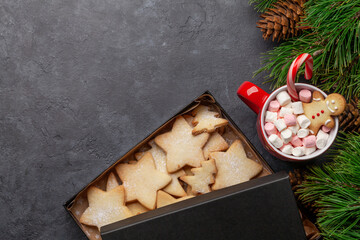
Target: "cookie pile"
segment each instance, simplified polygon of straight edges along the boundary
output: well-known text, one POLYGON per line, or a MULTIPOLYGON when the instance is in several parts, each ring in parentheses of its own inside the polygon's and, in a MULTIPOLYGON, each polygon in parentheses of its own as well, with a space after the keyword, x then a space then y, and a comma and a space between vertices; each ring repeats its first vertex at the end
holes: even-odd
POLYGON ((109 174, 105 191, 93 186, 88 189, 87 196, 89 205, 80 218, 80 222, 89 226, 99 227, 139 214, 202 194, 249 180, 259 174, 262 170, 262 165, 248 158, 240 140, 235 140, 229 148, 228 143, 218 131, 228 124, 227 120, 220 117, 219 113, 210 110, 210 106, 200 105, 192 111, 190 115, 179 116, 175 120, 170 131, 157 136, 148 142, 150 149, 135 153, 134 159, 125 163, 120 163, 115 166, 117 176, 113 173, 109 174))
POLYGON ((292 102, 290 97, 287 91, 282 91, 276 96, 276 100, 271 101, 265 115, 265 123, 264 128, 270 143, 276 148, 280 149, 283 153, 297 157, 305 155, 309 155, 319 149, 323 149, 327 144, 329 133, 335 125, 335 121, 332 117, 342 113, 346 104, 344 97, 339 94, 334 93, 329 95, 324 99, 323 95, 317 91, 312 92, 306 89, 304 89, 299 92, 300 101, 292 102))

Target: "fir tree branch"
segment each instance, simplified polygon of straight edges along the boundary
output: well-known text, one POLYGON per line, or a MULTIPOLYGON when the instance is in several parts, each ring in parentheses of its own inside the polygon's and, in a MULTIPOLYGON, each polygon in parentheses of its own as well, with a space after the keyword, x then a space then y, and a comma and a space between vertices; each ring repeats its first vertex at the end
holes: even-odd
POLYGON ((254 8, 259 12, 264 12, 274 3, 278 1, 276 0, 250 0, 249 3, 250 5, 255 4, 254 8))
MULTIPOLYGON (((262 61, 263 67, 256 71, 255 75, 264 71, 268 72, 266 80, 273 83, 273 87, 277 88, 285 84, 289 66, 296 56, 304 52, 312 54, 314 58, 314 71, 311 83, 317 85, 326 92, 332 90, 344 95, 348 99, 354 96, 360 96, 360 0, 349 0, 345 1, 335 0, 309 0, 305 5, 306 16, 300 25, 310 27, 310 30, 304 32, 302 36, 291 39, 270 51, 265 54, 262 61)), ((303 74, 303 69, 298 74, 303 74)))
POLYGON ((325 51, 329 53, 329 57, 334 58, 334 63, 331 65, 327 55, 322 55, 321 63, 328 69, 332 68, 339 69, 340 74, 343 74, 343 68, 349 66, 354 58, 353 53, 359 55, 360 45, 360 36, 355 33, 359 33, 360 22, 357 17, 357 16, 360 11, 360 0, 354 0, 340 1, 338 0, 310 0, 305 4, 306 8, 306 17, 303 24, 309 26, 315 30, 320 37, 326 41, 325 51))
POLYGON ((329 157, 334 160, 321 166, 313 166, 309 168, 310 173, 305 176, 305 180, 300 186, 297 191, 300 200, 305 203, 309 203, 318 208, 317 219, 317 224, 325 239, 356 240, 360 239, 360 147, 360 134, 346 134, 342 133, 342 137, 339 137, 339 142, 335 145, 336 149, 331 152, 329 157))

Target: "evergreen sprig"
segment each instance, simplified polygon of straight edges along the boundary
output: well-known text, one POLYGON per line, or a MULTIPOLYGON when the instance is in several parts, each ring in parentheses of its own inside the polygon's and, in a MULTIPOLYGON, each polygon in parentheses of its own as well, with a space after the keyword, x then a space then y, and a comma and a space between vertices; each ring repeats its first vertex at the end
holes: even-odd
POLYGON ((342 133, 342 137, 338 137, 339 141, 335 146, 337 150, 334 150, 330 156, 333 161, 319 166, 314 166, 309 168, 310 173, 305 176, 305 180, 297 191, 300 200, 305 203, 309 203, 319 209, 317 216, 317 224, 321 232, 325 239, 350 240, 356 240, 360 239, 360 134, 346 134, 342 133))
MULTIPOLYGON (((349 98, 360 95, 360 0, 349 0, 345 1, 335 0, 309 0, 305 5, 305 16, 301 26, 311 29, 304 32, 300 37, 291 39, 283 43, 266 53, 262 62, 264 66, 254 73, 256 74, 265 71, 270 71, 266 79, 274 84, 272 86, 276 88, 285 84, 288 69, 292 62, 300 53, 307 52, 313 55, 314 59, 314 72, 311 82, 326 91, 333 90, 342 94, 349 98)), ((268 4, 269 0, 264 1, 268 4)))
POLYGON ((278 1, 276 0, 250 0, 249 3, 250 5, 254 4, 254 8, 259 12, 264 12, 274 3, 278 1))

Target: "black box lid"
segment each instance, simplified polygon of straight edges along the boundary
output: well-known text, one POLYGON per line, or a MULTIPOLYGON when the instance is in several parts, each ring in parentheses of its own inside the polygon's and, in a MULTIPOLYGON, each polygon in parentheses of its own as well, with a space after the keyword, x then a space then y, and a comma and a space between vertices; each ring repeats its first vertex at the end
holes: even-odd
POLYGON ((151 211, 105 226, 101 230, 102 240, 163 239, 225 239, 258 240, 302 240, 306 238, 294 196, 288 178, 288 174, 282 172, 253 180, 186 200, 151 211))

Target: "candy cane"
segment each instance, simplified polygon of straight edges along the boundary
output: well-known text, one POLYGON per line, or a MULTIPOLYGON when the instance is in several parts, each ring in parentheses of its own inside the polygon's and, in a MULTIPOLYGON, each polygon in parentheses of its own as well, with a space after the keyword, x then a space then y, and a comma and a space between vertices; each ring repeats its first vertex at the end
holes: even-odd
POLYGON ((300 55, 292 62, 287 75, 287 84, 288 92, 291 97, 294 101, 298 101, 299 97, 295 87, 295 83, 296 75, 300 66, 305 62, 305 79, 310 80, 312 76, 313 70, 313 59, 311 55, 307 53, 304 53, 300 55))

